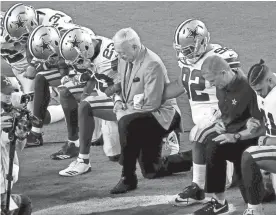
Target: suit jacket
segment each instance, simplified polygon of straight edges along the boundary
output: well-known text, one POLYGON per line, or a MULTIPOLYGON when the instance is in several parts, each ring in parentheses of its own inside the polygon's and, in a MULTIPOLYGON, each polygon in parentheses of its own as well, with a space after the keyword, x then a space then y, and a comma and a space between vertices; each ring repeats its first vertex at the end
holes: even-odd
POLYGON ((118 66, 118 71, 121 76, 121 80, 122 96, 124 103, 126 103, 128 109, 122 114, 125 115, 137 112, 151 112, 164 129, 168 130, 170 126, 176 110, 180 113, 180 111, 178 107, 175 99, 166 100, 165 102, 162 102, 162 97, 164 88, 166 83, 169 83, 169 79, 168 77, 166 68, 159 56, 150 50, 143 46, 138 56, 134 62, 132 71, 126 89, 125 84, 125 79, 126 73, 128 69, 128 63, 122 59, 119 59, 118 66), (142 108, 137 110, 133 108, 133 97, 138 94, 144 94, 144 99, 142 104, 142 108))

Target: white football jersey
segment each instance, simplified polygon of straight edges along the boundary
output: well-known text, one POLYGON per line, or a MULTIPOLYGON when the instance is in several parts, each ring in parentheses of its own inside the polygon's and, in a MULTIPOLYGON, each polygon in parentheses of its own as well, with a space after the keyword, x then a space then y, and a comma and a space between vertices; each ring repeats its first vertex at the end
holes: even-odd
POLYGON ((207 57, 215 55, 219 56, 226 60, 229 64, 231 68, 236 68, 236 66, 240 64, 238 60, 237 61, 238 55, 236 52, 231 49, 222 46, 217 44, 211 44, 212 49, 208 52, 199 60, 195 64, 187 65, 182 62, 179 59, 178 63, 182 73, 182 82, 189 99, 190 104, 192 113, 192 117, 195 124, 197 124, 205 118, 211 116, 215 110, 218 110, 218 101, 216 95, 216 87, 211 85, 208 81, 204 79, 201 73, 201 68, 204 61, 207 57))
POLYGON ((39 24, 39 25, 52 26, 53 26, 59 29, 64 27, 62 26, 65 25, 69 23, 72 23, 72 18, 66 14, 60 11, 55 10, 48 8, 42 8, 36 10, 38 16, 39 24))
POLYGON ((257 96, 258 100, 258 104, 259 108, 261 111, 265 116, 266 120, 266 125, 265 123, 266 129, 266 133, 267 135, 272 137, 276 137, 276 87, 274 87, 265 98, 263 98, 259 96, 257 96))
POLYGON ((97 56, 93 61, 93 63, 96 68, 96 72, 100 74, 104 74, 108 76, 109 78, 113 79, 114 83, 118 83, 118 77, 119 77, 117 72, 118 56, 114 48, 114 43, 112 40, 102 36, 96 36, 93 38, 99 41, 101 45, 100 46, 99 54, 97 56))
MULTIPOLYGON (((26 71, 26 70, 29 65, 27 58, 26 51, 26 44, 23 45, 11 39, 10 37, 4 29, 1 29, 1 57, 12 67, 14 71, 16 76, 19 74, 18 73, 22 73, 26 71)), ((54 26, 58 28, 62 28, 62 26, 72 22, 72 18, 64 13, 63 12, 47 8, 41 8, 43 9, 38 9, 36 10, 39 22, 39 25, 43 24, 44 25, 48 25, 54 26)))

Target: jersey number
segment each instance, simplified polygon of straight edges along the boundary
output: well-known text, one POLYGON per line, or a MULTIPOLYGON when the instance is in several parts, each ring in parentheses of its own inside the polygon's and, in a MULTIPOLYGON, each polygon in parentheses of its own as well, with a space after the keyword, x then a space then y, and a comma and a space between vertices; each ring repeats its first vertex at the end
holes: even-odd
POLYGON ((214 49, 214 53, 223 54, 229 50, 231 49, 225 47, 223 48, 219 48, 215 50, 214 49))
POLYGON ((197 91, 202 91, 206 88, 205 85, 205 79, 202 77, 201 72, 202 71, 194 69, 192 72, 191 77, 190 76, 190 74, 191 72, 189 68, 185 67, 182 68, 183 79, 183 83, 188 95, 188 98, 194 101, 209 101, 210 99, 208 94, 206 93, 197 94, 196 90, 197 91), (194 83, 191 83, 189 89, 189 76, 191 81, 194 81, 194 83))
POLYGON ((1 23, 0 30, 0 36, 3 36, 4 32, 4 26, 3 28, 4 24, 4 18, 1 17, 0 20, 0 25, 1 23))
POLYGON ((110 43, 104 51, 103 53, 103 57, 104 57, 110 60, 114 52, 114 43, 110 43))
POLYGON ((53 24, 51 24, 55 27, 59 25, 58 24, 57 22, 58 22, 60 18, 64 17, 64 15, 57 13, 56 14, 50 17, 49 22, 51 23, 53 20, 53 24))
POLYGON ((16 50, 2 49, 1 50, 2 58, 6 60, 7 62, 11 64, 14 63, 15 63, 23 59, 24 59, 24 55, 20 53, 16 53, 18 52, 16 50))
POLYGON ((262 109, 260 109, 262 113, 265 117, 266 121, 266 127, 265 125, 267 133, 268 134, 274 136, 276 136, 276 127, 274 119, 272 114, 268 112, 267 117, 264 110, 262 109), (270 125, 271 128, 269 129, 267 125, 267 124, 270 125))

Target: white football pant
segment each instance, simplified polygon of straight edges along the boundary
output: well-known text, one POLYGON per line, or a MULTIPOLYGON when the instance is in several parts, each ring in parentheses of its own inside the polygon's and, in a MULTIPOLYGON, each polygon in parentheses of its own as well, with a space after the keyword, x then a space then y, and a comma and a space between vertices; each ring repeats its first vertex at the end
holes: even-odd
POLYGON ((117 155, 121 153, 121 148, 119 139, 118 126, 117 122, 102 120, 102 125, 101 129, 103 136, 104 143, 103 148, 104 152, 106 155, 107 156, 113 156, 117 155))

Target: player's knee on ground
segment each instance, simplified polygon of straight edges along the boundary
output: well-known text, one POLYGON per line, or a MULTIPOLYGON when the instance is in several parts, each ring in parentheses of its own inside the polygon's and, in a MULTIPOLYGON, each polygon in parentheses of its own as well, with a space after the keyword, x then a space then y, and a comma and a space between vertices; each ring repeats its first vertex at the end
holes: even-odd
POLYGON ((157 175, 156 173, 147 173, 142 171, 142 174, 144 178, 150 179, 154 179, 158 176, 157 175))

